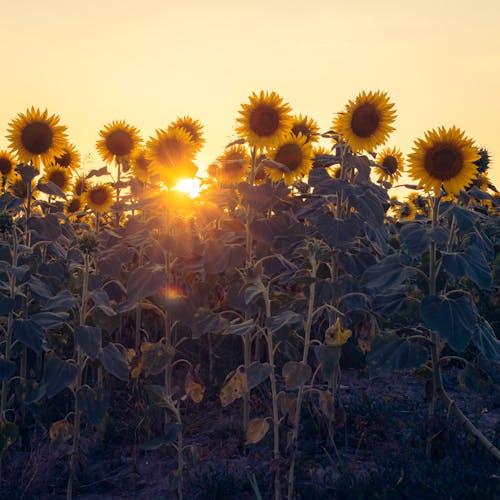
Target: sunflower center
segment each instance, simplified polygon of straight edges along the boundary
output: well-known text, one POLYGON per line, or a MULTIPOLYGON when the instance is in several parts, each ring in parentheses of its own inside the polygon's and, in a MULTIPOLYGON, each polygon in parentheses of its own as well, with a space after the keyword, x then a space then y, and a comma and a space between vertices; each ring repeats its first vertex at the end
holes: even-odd
POLYGON ((392 155, 387 155, 383 160, 382 165, 387 172, 392 175, 397 171, 398 165, 398 161, 396 157, 392 155))
POLYGON ((3 175, 8 175, 12 170, 13 166, 11 162, 8 158, 3 157, 1 158, 0 159, 0 174, 3 175))
POLYGON ((59 157, 55 157, 55 161, 58 165, 66 168, 70 166, 72 158, 70 153, 66 153, 59 157))
POLYGON ((265 137, 274 134, 279 127, 280 121, 280 113, 274 108, 267 105, 261 104, 254 109, 250 116, 249 122, 250 128, 256 135, 265 137))
POLYGON ((76 197, 77 198, 73 198, 67 205, 67 211, 71 213, 75 212, 79 210, 81 206, 81 202, 80 198, 76 197))
POLYGON ((96 188, 98 189, 93 189, 89 194, 90 199, 93 204, 97 206, 101 206, 106 204, 108 201, 108 193, 106 189, 102 188, 96 188))
POLYGON ((424 168, 432 177, 443 181, 453 178, 462 170, 463 164, 463 158, 460 150, 451 144, 443 143, 445 144, 438 144, 427 151, 424 160, 424 168))
POLYGON ((299 167, 303 160, 303 154, 302 149, 299 144, 292 143, 288 143, 281 146, 278 150, 274 159, 275 161, 283 164, 287 166, 289 170, 293 172, 299 167))
POLYGON ((405 203, 400 209, 400 217, 404 218, 405 217, 409 217, 411 214, 412 213, 410 205, 407 203, 405 203))
POLYGON ((64 172, 59 171, 56 171, 52 172, 49 178, 49 182, 50 181, 57 185, 60 189, 64 189, 67 183, 67 178, 64 172))
POLYGON ((369 137, 375 133, 380 123, 380 118, 376 106, 370 103, 366 103, 357 107, 352 113, 351 126, 353 133, 359 137, 365 138, 369 137))
POLYGON ((123 130, 114 130, 107 135, 105 141, 106 147, 111 154, 117 156, 117 157, 129 155, 134 147, 134 143, 133 139, 129 133, 123 130))
POLYGON ((50 126, 43 122, 34 122, 28 124, 22 129, 21 136, 21 142, 24 148, 30 153, 34 155, 44 154, 51 148, 53 141, 53 132, 50 126))
POLYGON ((73 191, 77 196, 81 196, 84 192, 86 192, 88 188, 88 184, 85 180, 80 178, 75 183, 73 191))
POLYGON ((307 126, 306 124, 302 123, 296 123, 292 128, 292 133, 297 137, 299 133, 303 135, 309 139, 310 135, 311 135, 311 131, 307 126))

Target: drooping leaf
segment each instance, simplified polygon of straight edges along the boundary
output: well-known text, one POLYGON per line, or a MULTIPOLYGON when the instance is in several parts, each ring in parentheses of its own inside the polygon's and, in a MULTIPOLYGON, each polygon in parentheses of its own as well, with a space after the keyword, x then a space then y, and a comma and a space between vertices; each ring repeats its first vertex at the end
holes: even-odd
POLYGON ((245 255, 245 249, 243 245, 239 244, 233 244, 229 245, 219 240, 209 240, 205 246, 203 257, 203 262, 204 268, 207 273, 215 274, 241 267, 244 261, 245 255))
POLYGON ((314 346, 314 351, 321 365, 321 369, 323 376, 326 380, 330 379, 335 372, 338 368, 340 359, 342 353, 342 349, 335 346, 323 345, 314 346))
POLYGON ((20 341, 34 351, 38 353, 41 352, 43 339, 43 329, 32 320, 15 319, 13 323, 13 330, 14 338, 20 341))
POLYGON ((293 311, 287 310, 276 315, 266 318, 266 326, 270 332, 275 332, 284 328, 292 329, 302 325, 304 320, 302 315, 293 311))
POLYGON ((346 219, 344 220, 335 218, 327 214, 321 214, 316 221, 316 226, 319 231, 324 237, 327 243, 333 248, 343 249, 350 245, 360 233, 360 224, 356 219, 352 218, 346 219))
POLYGON ((277 400, 278 398, 278 405, 280 413, 284 416, 294 417, 296 410, 297 396, 293 393, 281 391, 278 395, 277 400))
POLYGON ((249 365, 247 375, 247 382, 248 390, 251 390, 257 386, 268 378, 271 372, 271 367, 269 363, 263 363, 256 361, 249 365))
POLYGON ((81 348, 84 353, 93 361, 97 359, 101 346, 102 337, 101 328, 84 325, 80 325, 75 328, 75 341, 81 348))
POLYGON ((402 283, 408 278, 414 275, 416 271, 403 265, 398 255, 390 255, 365 271, 362 278, 363 283, 367 288, 376 290, 393 288, 402 283))
POLYGON ((40 299, 44 300, 48 300, 52 298, 53 294, 48 284, 39 278, 35 276, 31 276, 31 277, 27 283, 33 295, 40 299))
POLYGON ((425 296, 421 303, 421 315, 427 327, 432 330, 438 333, 441 339, 445 341, 457 352, 463 352, 469 343, 472 333, 475 329, 476 323, 476 315, 469 297, 464 295, 456 299, 452 299, 447 297, 425 296))
POLYGON ((43 308, 43 312, 66 312, 77 307, 78 305, 78 301, 71 293, 68 289, 64 289, 59 292, 55 295, 50 298, 47 302, 43 308))
POLYGON ((474 332, 472 336, 472 342, 476 347, 488 360, 500 363, 500 341, 496 336, 490 324, 483 318, 479 318, 474 332))
POLYGON ((126 382, 128 381, 128 365, 126 360, 122 353, 116 345, 110 342, 105 348, 100 351, 98 357, 102 364, 104 369, 119 379, 126 382))
POLYGON ((300 362, 293 361, 289 361, 283 366, 282 373, 287 388, 292 390, 298 388, 309 380, 312 374, 312 370, 310 366, 304 363, 300 362))
POLYGON ((86 176, 87 179, 91 179, 90 178, 95 176, 100 177, 105 175, 109 175, 109 172, 106 166, 103 167, 99 169, 92 169, 86 176))
POLYGON ((44 311, 42 312, 36 313, 31 316, 31 319, 42 328, 46 330, 51 329, 55 330, 61 328, 69 318, 69 314, 66 312, 56 312, 44 311))
POLYGON ((175 349, 172 345, 168 344, 162 340, 155 343, 145 342, 141 343, 141 365, 146 376, 160 374, 172 360, 175 355, 175 349))
POLYGON ((242 336, 246 335, 251 334, 255 331, 256 327, 254 320, 251 319, 246 321, 229 326, 223 333, 225 335, 235 335, 242 336))
POLYGON ((255 444, 262 440, 265 436, 269 430, 270 426, 268 420, 264 418, 254 418, 248 422, 248 426, 246 436, 246 440, 245 445, 255 444))
POLYGON ((457 375, 458 382, 462 388, 482 393, 487 393, 491 392, 493 385, 491 378, 482 370, 469 363, 468 362, 464 369, 460 370, 457 375))
POLYGON ((435 228, 415 222, 405 223, 401 229, 400 234, 401 241, 406 247, 410 255, 419 255, 428 250, 430 242, 433 241, 436 243, 436 248, 440 249, 440 250, 445 248, 449 235, 448 230, 441 227, 435 228))
POLYGON ((65 193, 61 190, 61 188, 54 183, 50 181, 48 182, 43 182, 39 181, 36 187, 36 189, 46 194, 53 196, 60 197, 65 199, 67 198, 65 193))
POLYGON ((45 386, 47 398, 51 398, 70 385, 75 379, 77 375, 77 368, 74 364, 55 358, 46 359, 41 383, 45 386))
POLYGON ((62 443, 71 439, 73 435, 73 427, 67 420, 63 419, 52 423, 49 431, 49 435, 51 443, 54 448, 58 448, 62 443))
POLYGON ((47 214, 43 217, 37 215, 30 217, 28 221, 28 228, 31 230, 36 231, 38 237, 42 240, 52 241, 58 238, 61 234, 61 229, 60 225, 59 220, 55 215, 51 214, 47 214))
POLYGON ((220 393, 220 398, 222 406, 225 407, 227 406, 237 399, 242 397, 248 390, 247 383, 247 379, 245 373, 239 368, 233 372, 229 374, 224 383, 220 393))
POLYGON ((185 384, 185 390, 193 402, 198 403, 202 401, 205 391, 205 387, 200 377, 193 370, 189 370, 186 375, 185 384))
POLYGON ((482 253, 476 246, 469 246, 465 252, 457 253, 443 253, 443 265, 445 270, 454 275, 460 277, 465 276, 482 288, 490 289, 492 281, 492 274, 489 266, 482 253))
POLYGON ((93 389, 86 385, 80 388, 77 394, 80 410, 94 425, 98 425, 104 417, 109 407, 109 397, 107 393, 103 392, 99 393, 93 389))
POLYGON ((127 287, 128 303, 135 304, 146 297, 151 295, 158 291, 161 287, 165 286, 166 280, 166 274, 163 266, 141 266, 130 273, 127 282, 127 287))

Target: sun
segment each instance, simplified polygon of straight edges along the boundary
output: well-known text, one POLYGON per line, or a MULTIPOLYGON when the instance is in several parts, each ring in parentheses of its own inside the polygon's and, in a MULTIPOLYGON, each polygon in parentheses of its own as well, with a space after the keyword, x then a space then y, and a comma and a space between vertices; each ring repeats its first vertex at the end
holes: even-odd
POLYGON ((186 178, 178 181, 176 185, 175 190, 183 192, 188 194, 191 199, 198 197, 200 190, 200 179, 186 178))

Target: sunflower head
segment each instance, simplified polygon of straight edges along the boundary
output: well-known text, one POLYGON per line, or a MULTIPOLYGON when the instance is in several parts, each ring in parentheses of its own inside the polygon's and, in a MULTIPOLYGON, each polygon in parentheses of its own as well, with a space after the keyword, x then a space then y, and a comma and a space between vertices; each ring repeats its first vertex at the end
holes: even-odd
POLYGON ((185 117, 180 117, 169 125, 169 127, 176 128, 182 128, 188 133, 193 144, 194 145, 193 152, 196 153, 201 150, 206 140, 203 137, 203 127, 199 121, 194 119, 189 116, 183 116, 185 117))
POLYGON ((284 103, 281 97, 274 92, 269 93, 261 91, 259 95, 252 93, 247 104, 243 104, 239 113, 241 115, 237 120, 238 124, 236 131, 239 135, 246 138, 250 146, 262 149, 275 146, 283 135, 290 132, 292 125, 292 119, 290 115, 291 109, 288 104, 284 103))
POLYGON ((290 133, 286 136, 282 137, 281 141, 269 153, 269 158, 275 162, 283 165, 284 169, 267 166, 265 168, 266 173, 273 182, 277 182, 283 179, 286 184, 290 185, 295 181, 301 179, 308 174, 312 167, 312 148, 311 144, 307 142, 307 138, 301 134, 297 136, 290 133))
POLYGON ((151 137, 147 145, 148 149, 147 159, 151 162, 149 166, 149 171, 152 175, 156 175, 160 180, 170 187, 174 187, 179 180, 185 178, 191 178, 197 173, 197 168, 193 161, 194 145, 188 132, 182 128, 175 127, 171 127, 167 130, 156 130, 156 137, 151 137))
POLYGON ((417 214, 417 208, 413 202, 409 197, 406 201, 402 202, 398 202, 394 207, 396 214, 400 220, 414 220, 417 214))
POLYGON ((455 127, 448 128, 440 127, 436 130, 434 129, 426 132, 424 138, 416 140, 414 150, 409 156, 409 173, 427 192, 431 191, 438 195, 442 187, 447 193, 457 195, 468 186, 469 186, 477 175, 477 165, 474 164, 480 157, 471 139, 466 137, 463 131, 455 127))
POLYGON ((7 189, 11 194, 12 196, 20 198, 26 199, 28 195, 27 185, 21 177, 21 176, 16 173, 16 174, 12 176, 8 184, 7 189))
POLYGON ((301 134, 307 138, 307 141, 313 143, 318 141, 319 137, 319 128, 317 124, 313 119, 306 116, 302 116, 302 113, 298 116, 294 116, 292 120, 292 126, 291 131, 296 137, 299 134, 301 134))
POLYGON ((45 182, 52 182, 59 187, 61 191, 66 192, 70 186, 71 178, 71 171, 67 168, 55 165, 52 165, 46 169, 44 178, 45 182))
POLYGON ((477 167, 478 172, 481 174, 485 173, 488 169, 490 165, 491 160, 491 156, 489 152, 486 148, 478 148, 477 153, 478 151, 479 157, 474 163, 477 167))
POLYGON ((79 175, 75 180, 73 184, 72 191, 75 196, 78 197, 82 196, 84 192, 88 190, 90 186, 90 184, 86 177, 82 175, 79 175))
POLYGON ((81 198, 77 196, 75 196, 75 197, 67 201, 64 208, 66 214, 69 215, 79 211, 83 208, 81 198))
POLYGON ((7 181, 12 178, 15 172, 16 164, 15 157, 9 152, 4 150, 0 152, 0 174, 3 178, 3 181, 7 181))
POLYGON ((236 183, 248 175, 250 168, 250 158, 245 147, 241 145, 235 145, 226 149, 222 155, 217 158, 218 169, 217 170, 217 175, 222 182, 230 184, 236 183))
POLYGON ((110 163, 114 160, 118 162, 122 159, 129 158, 140 144, 141 141, 138 129, 128 124, 123 120, 119 121, 114 121, 107 125, 99 132, 100 138, 96 144, 97 149, 102 158, 105 162, 110 163))
POLYGON ((394 130, 393 123, 396 115, 393 109, 394 105, 390 102, 387 93, 378 91, 374 92, 371 91, 367 93, 363 92, 356 97, 354 101, 349 101, 345 108, 344 112, 339 113, 334 121, 334 128, 337 133, 342 136, 354 152, 371 151, 386 142, 389 134, 394 130))
POLYGON ((402 153, 398 148, 392 147, 394 148, 386 148, 376 155, 376 163, 379 165, 374 169, 379 175, 378 180, 379 182, 384 181, 393 183, 398 180, 402 173, 404 162, 402 153))
POLYGON ((82 197, 88 208, 97 213, 103 213, 109 210, 112 206, 114 202, 114 192, 111 186, 105 183, 101 183, 89 187, 88 190, 83 193, 82 197))
POLYGON ((148 158, 148 152, 144 149, 140 149, 132 158, 131 165, 131 169, 133 174, 136 179, 143 183, 144 183, 149 179, 150 175, 149 170, 149 166, 151 162, 148 158))
POLYGON ((76 172, 80 167, 81 161, 81 157, 80 153, 76 149, 76 147, 72 144, 66 144, 63 149, 64 152, 61 155, 54 157, 54 164, 61 167, 65 168, 69 168, 76 172))
POLYGON ((47 110, 41 111, 33 107, 25 112, 27 113, 21 113, 9 123, 9 135, 7 136, 10 142, 10 150, 17 152, 18 159, 22 162, 27 164, 30 160, 38 168, 41 162, 47 165, 52 161, 54 157, 63 154, 63 149, 66 142, 66 127, 59 124, 59 117, 55 115, 49 115, 47 110))

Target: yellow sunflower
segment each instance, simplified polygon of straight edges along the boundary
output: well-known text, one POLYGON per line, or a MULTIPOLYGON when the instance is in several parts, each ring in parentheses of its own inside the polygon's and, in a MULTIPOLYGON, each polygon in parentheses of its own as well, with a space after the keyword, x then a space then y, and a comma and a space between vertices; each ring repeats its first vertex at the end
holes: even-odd
POLYGON ((354 101, 349 100, 344 112, 338 114, 334 122, 334 129, 343 137, 354 152, 371 151, 377 147, 385 143, 389 134, 395 129, 392 125, 396 115, 393 109, 394 105, 389 100, 387 93, 378 91, 374 92, 371 91, 367 93, 364 91, 356 97, 354 101))
POLYGON ((54 157, 54 163, 60 167, 69 168, 75 171, 80 168, 81 160, 81 156, 74 145, 69 143, 64 146, 63 150, 63 154, 58 156, 54 157))
POLYGON ((60 188, 63 192, 67 191, 70 185, 71 181, 71 171, 67 168, 56 165, 52 165, 46 169, 44 177, 44 182, 52 182, 60 188))
POLYGON ((306 116, 302 116, 302 113, 298 116, 294 116, 292 121, 292 125, 291 132, 296 136, 300 133, 306 137, 308 142, 313 143, 319 141, 319 127, 315 120, 306 116))
POLYGON ((75 180, 73 184, 72 191, 75 196, 78 197, 82 196, 84 192, 85 192, 89 189, 90 185, 90 184, 87 179, 83 175, 79 175, 75 180))
POLYGON ((326 148, 322 146, 315 146, 317 147, 313 147, 312 152, 313 164, 312 162, 313 168, 318 168, 327 166, 329 167, 334 164, 333 162, 329 164, 324 162, 320 162, 317 158, 323 156, 332 156, 333 154, 332 150, 328 148, 326 148))
POLYGON ((6 180, 10 180, 15 173, 16 163, 14 156, 9 152, 4 150, 0 152, 0 174, 3 178, 2 182, 6 180))
POLYGON ((33 107, 27 110, 25 114, 21 113, 9 123, 9 134, 7 137, 10 142, 10 149, 17 152, 17 156, 21 162, 26 163, 30 161, 38 168, 41 162, 47 165, 52 161, 54 157, 63 154, 66 141, 66 127, 59 124, 59 117, 56 115, 49 116, 47 110, 41 111, 33 107))
POLYGON ((7 188, 10 193, 15 197, 26 199, 27 197, 27 188, 26 184, 23 180, 20 175, 16 173, 11 178, 7 188))
POLYGON ((83 208, 81 198, 77 196, 67 201, 64 207, 65 213, 68 215, 72 214, 79 211, 83 208))
POLYGON ((291 109, 288 104, 284 103, 281 97, 274 92, 269 93, 262 90, 258 96, 255 92, 250 96, 248 104, 243 104, 242 109, 239 111, 240 117, 236 119, 239 124, 236 131, 239 135, 246 138, 250 146, 262 149, 275 146, 280 140, 282 136, 290 132, 292 125, 292 119, 289 113, 291 109))
POLYGON ((174 187, 180 179, 187 178, 193 178, 197 171, 197 168, 193 161, 194 145, 189 134, 185 129, 176 127, 171 127, 167 130, 156 130, 156 137, 151 137, 147 145, 148 149, 147 159, 151 161, 149 168, 150 173, 159 177, 159 179, 170 187, 174 187))
POLYGON ((401 175, 404 163, 402 152, 398 148, 392 147, 394 148, 386 148, 377 154, 375 162, 380 166, 375 168, 375 170, 379 175, 378 180, 379 182, 384 181, 393 183, 397 181, 401 175))
POLYGON ((183 116, 185 117, 180 117, 175 121, 170 124, 169 127, 177 128, 181 128, 185 130, 189 135, 194 145, 193 153, 197 153, 204 146, 205 140, 202 133, 203 127, 199 121, 194 119, 189 116, 183 116))
POLYGON ((149 170, 149 166, 151 162, 147 157, 148 153, 145 149, 140 149, 132 158, 131 165, 131 169, 133 174, 135 178, 141 182, 146 183, 150 176, 149 170))
POLYGON ((416 218, 417 212, 417 207, 410 198, 403 202, 399 205, 395 207, 398 216, 400 220, 412 220, 416 218))
POLYGON ((413 152, 409 156, 409 173, 427 191, 433 191, 435 195, 439 194, 442 186, 447 193, 457 195, 469 185, 477 175, 477 165, 474 164, 480 157, 471 139, 466 137, 463 131, 454 126, 448 129, 441 127, 426 132, 424 139, 417 139, 413 152))
POLYGON ((240 145, 228 147, 224 152, 224 153, 217 158, 218 167, 217 171, 219 179, 223 182, 230 184, 235 183, 247 176, 250 170, 250 158, 246 149, 246 148, 240 145))
POLYGON ((96 146, 99 153, 105 162, 110 163, 114 160, 119 161, 122 159, 130 157, 138 147, 141 141, 138 129, 128 124, 123 120, 119 121, 114 121, 107 125, 99 133, 101 139, 97 141, 96 146))
POLYGON ((267 166, 265 168, 266 173, 273 182, 277 182, 283 179, 286 184, 290 185, 296 180, 301 179, 308 174, 312 167, 312 148, 311 144, 307 142, 307 137, 299 133, 297 137, 290 132, 288 135, 283 137, 276 147, 269 151, 269 158, 275 162, 280 163, 286 167, 286 170, 267 166))
POLYGON ((114 202, 114 190, 109 184, 101 183, 89 187, 82 196, 83 200, 89 208, 97 213, 103 213, 109 210, 112 206, 114 202))

